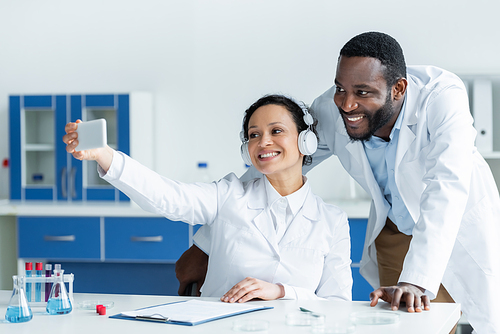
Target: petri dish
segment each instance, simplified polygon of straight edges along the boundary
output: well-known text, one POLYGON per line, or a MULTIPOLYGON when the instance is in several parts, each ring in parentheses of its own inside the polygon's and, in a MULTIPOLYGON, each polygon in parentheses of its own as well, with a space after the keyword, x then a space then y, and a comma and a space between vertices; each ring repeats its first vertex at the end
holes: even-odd
POLYGON ((351 314, 350 317, 351 322, 356 325, 384 325, 393 324, 399 322, 400 318, 400 314, 392 311, 391 312, 379 311, 376 312, 359 312, 351 314))
POLYGON ((254 332, 267 331, 269 328, 269 322, 264 320, 255 320, 251 319, 253 320, 238 320, 233 322, 233 329, 234 331, 245 332, 254 332))
POLYGON ((317 313, 311 312, 307 312, 298 311, 294 312, 286 314, 286 324, 290 326, 308 326, 324 324, 325 320, 325 315, 317 313))
POLYGON ((320 324, 316 324, 311 326, 311 333, 326 334, 349 334, 356 333, 356 329, 355 325, 351 323, 350 319, 327 319, 326 323, 320 324))
POLYGON ((95 311, 97 305, 102 305, 106 307, 106 309, 110 309, 114 306, 114 302, 112 301, 89 300, 88 300, 85 301, 77 303, 77 308, 80 309, 87 310, 91 310, 95 311))

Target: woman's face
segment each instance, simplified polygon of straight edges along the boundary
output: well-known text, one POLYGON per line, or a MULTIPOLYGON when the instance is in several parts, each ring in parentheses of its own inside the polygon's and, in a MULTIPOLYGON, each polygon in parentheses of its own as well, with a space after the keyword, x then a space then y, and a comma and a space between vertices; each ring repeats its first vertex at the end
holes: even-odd
POLYGON ((258 108, 253 114, 249 120, 248 129, 248 150, 253 164, 258 171, 268 176, 285 176, 289 173, 302 175, 302 167, 303 155, 299 152, 298 145, 298 134, 297 127, 290 113, 285 107, 277 105, 270 104, 258 108))

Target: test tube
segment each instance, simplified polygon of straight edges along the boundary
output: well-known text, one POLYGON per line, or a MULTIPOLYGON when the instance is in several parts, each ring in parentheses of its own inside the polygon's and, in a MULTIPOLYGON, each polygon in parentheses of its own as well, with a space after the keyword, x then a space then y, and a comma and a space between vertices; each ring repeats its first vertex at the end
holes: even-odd
MULTIPOLYGON (((30 283, 26 282, 26 297, 28 302, 30 302, 32 301, 31 296, 32 298, 32 290, 31 292, 32 287, 32 283, 30 283)), ((28 277, 32 277, 32 262, 26 262, 25 265, 25 276, 28 277)))
MULTIPOLYGON (((41 282, 37 282, 36 284, 35 282, 35 302, 41 302, 42 300, 42 284, 41 282)), ((42 277, 43 263, 39 262, 37 262, 35 266, 35 276, 38 277, 42 277)))
MULTIPOLYGON (((45 302, 47 302, 49 298, 52 286, 52 283, 50 282, 46 282, 45 285, 45 302)), ((52 271, 52 264, 46 264, 45 267, 45 277, 51 277, 52 271)))

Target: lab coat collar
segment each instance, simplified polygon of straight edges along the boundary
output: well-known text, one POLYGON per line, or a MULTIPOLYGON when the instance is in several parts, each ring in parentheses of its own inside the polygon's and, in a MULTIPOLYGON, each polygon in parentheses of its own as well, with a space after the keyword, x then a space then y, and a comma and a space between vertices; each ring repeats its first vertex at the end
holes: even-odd
POLYGON ((252 222, 265 238, 273 249, 276 254, 279 254, 275 231, 273 223, 269 213, 265 208, 268 202, 267 194, 265 184, 265 176, 263 175, 258 179, 254 182, 251 186, 255 188, 256 192, 254 196, 249 197, 247 205, 249 211, 261 211, 255 214, 250 214, 250 216, 254 216, 252 222))
POLYGON ((264 184, 264 180, 265 176, 263 174, 259 179, 255 180, 253 185, 252 186, 258 191, 258 195, 257 196, 253 196, 248 199, 248 201, 247 205, 249 209, 257 210, 261 209, 263 210, 268 202, 267 195, 264 184))
POLYGON ((280 242, 280 245, 283 246, 289 243, 298 238, 308 234, 314 223, 319 220, 319 212, 316 198, 312 193, 309 188, 302 209, 294 218, 284 235, 280 242))
POLYGON ((305 200, 310 188, 310 186, 305 176, 302 176, 304 182, 302 187, 295 192, 287 196, 281 196, 277 191, 271 184, 267 178, 268 177, 263 177, 264 182, 266 190, 267 198, 267 206, 271 206, 277 201, 283 198, 287 201, 287 205, 291 212, 294 217, 303 206, 305 200))
MULTIPOLYGON (((266 192, 265 181, 265 176, 262 176, 254 186, 258 189, 257 195, 248 200, 248 206, 249 210, 262 210, 254 217, 253 222, 258 229, 266 239, 274 250, 277 255, 279 255, 279 248, 276 236, 276 232, 272 223, 272 219, 269 214, 268 210, 264 210, 268 202, 268 196, 266 192)), ((306 178, 306 181, 301 189, 304 194, 304 200, 300 210, 295 217, 284 235, 280 243, 285 244, 303 235, 309 229, 312 222, 319 220, 318 216, 319 214, 315 196, 312 194, 309 183, 306 178)))
POLYGON ((404 107, 405 107, 401 128, 398 141, 398 145, 396 153, 395 163, 396 179, 397 186, 399 187, 398 181, 398 168, 404 156, 417 136, 415 135, 417 124, 417 102, 414 97, 418 96, 418 87, 411 76, 408 76, 408 85, 405 97, 404 107))

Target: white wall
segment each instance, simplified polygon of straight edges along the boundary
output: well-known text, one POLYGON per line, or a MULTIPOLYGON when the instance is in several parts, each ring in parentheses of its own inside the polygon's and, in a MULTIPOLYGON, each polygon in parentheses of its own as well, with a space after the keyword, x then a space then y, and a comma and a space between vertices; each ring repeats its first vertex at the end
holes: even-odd
MULTIPOLYGON (((242 113, 252 102, 265 93, 283 92, 309 103, 332 84, 339 49, 352 36, 368 30, 384 31, 396 38, 404 49, 408 64, 433 64, 461 74, 500 73, 498 30, 499 2, 482 0, 472 2, 463 0, 429 1, 342 1, 240 0, 89 0, 85 1, 49 0, 0 0, 0 161, 8 155, 8 95, 28 93, 80 93, 125 92, 139 90, 153 92, 155 101, 155 170, 174 179, 188 180, 198 160, 208 160, 213 178, 221 177, 231 170, 239 174, 244 170, 239 154, 239 136, 242 113)), ((348 179, 337 161, 331 159, 311 175, 316 193, 326 198, 341 198, 349 195, 348 179)), ((7 197, 7 169, 0 167, 0 197, 7 197)))

